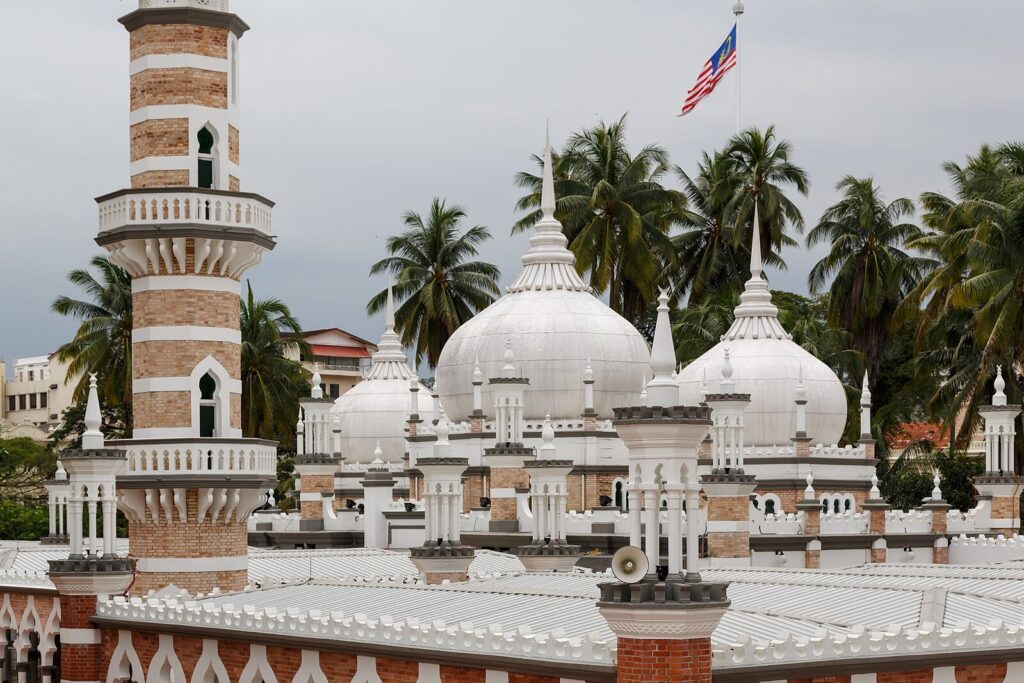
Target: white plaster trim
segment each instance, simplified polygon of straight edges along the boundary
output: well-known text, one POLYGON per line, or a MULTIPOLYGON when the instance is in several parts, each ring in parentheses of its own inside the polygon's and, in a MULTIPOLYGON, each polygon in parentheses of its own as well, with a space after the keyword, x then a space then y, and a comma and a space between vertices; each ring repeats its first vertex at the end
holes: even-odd
POLYGON ((748 521, 738 522, 740 521, 709 520, 707 523, 707 530, 709 533, 714 532, 728 533, 735 532, 748 531, 750 524, 748 521))
POLYGON ((83 645, 94 644, 99 644, 101 641, 101 631, 97 629, 75 628, 69 628, 65 627, 60 629, 60 636, 62 644, 79 644, 83 645))
POLYGON ((300 502, 316 502, 320 501, 323 497, 321 492, 317 491, 318 492, 300 492, 299 497, 300 502))
POLYGON ((230 343, 238 345, 242 343, 240 330, 222 327, 211 327, 188 325, 179 325, 177 326, 157 326, 137 328, 132 330, 132 343, 139 343, 151 341, 201 341, 230 343))
POLYGON ((204 683, 207 673, 212 671, 216 680, 220 683, 230 683, 230 678, 222 661, 219 656, 218 649, 218 642, 213 639, 204 639, 202 654, 195 666, 191 680, 191 683, 204 683))
POLYGON ((191 157, 186 155, 176 155, 158 156, 154 155, 141 158, 130 162, 130 175, 133 176, 146 172, 156 170, 166 171, 167 170, 190 170, 192 166, 193 162, 191 157))
POLYGON ((932 683, 957 683, 957 679, 955 673, 955 667, 941 667, 933 670, 933 674, 932 683))
MULTIPOLYGON (((292 680, 292 683, 329 683, 320 666, 319 661, 319 652, 314 650, 309 650, 303 649, 301 652, 301 664, 292 680)), ((357 675, 353 679, 353 683, 357 683, 358 675, 358 670, 357 675)))
POLYGON ((438 664, 420 662, 419 665, 417 683, 442 683, 440 676, 440 668, 438 664))
POLYGON ((134 75, 148 69, 194 68, 203 70, 227 73, 229 68, 227 59, 187 53, 174 53, 170 54, 161 54, 145 55, 129 62, 129 74, 134 75))
POLYGON ((170 104, 168 105, 152 105, 139 108, 130 112, 128 124, 132 125, 149 120, 158 119, 177 119, 181 118, 198 119, 213 121, 226 121, 238 129, 238 109, 229 105, 229 109, 189 104, 170 104))
POLYGON ((684 640, 710 637, 726 611, 726 607, 708 607, 697 609, 669 609, 635 608, 612 606, 600 606, 599 611, 617 637, 643 640, 650 639, 673 640, 684 640))
POLYGON ((172 636, 168 634, 159 634, 159 646, 150 663, 145 683, 183 683, 187 680, 180 662, 174 650, 172 636), (165 663, 170 667, 170 679, 161 677, 160 673, 165 663))
POLYGON ((159 275, 136 278, 132 280, 132 293, 151 291, 182 290, 195 290, 225 292, 240 296, 241 286, 240 281, 225 277, 213 276, 185 275, 159 275))
POLYGON ((357 655, 357 669, 350 683, 383 683, 376 669, 376 658, 371 656, 357 655))
MULTIPOLYGON (((863 673, 861 674, 853 674, 851 678, 851 683, 877 683, 877 677, 875 673, 863 673)), ((771 683, 787 683, 785 680, 771 683)))
POLYGON ((277 679, 267 659, 266 646, 257 644, 250 644, 250 656, 248 661, 239 677, 239 683, 259 683, 260 680, 266 683, 278 683, 277 679))
MULTIPOLYGON (((1009 662, 1008 665, 1006 675, 1004 679, 1004 683, 1013 683, 1016 681, 1024 680, 1024 662, 1018 661, 1014 662, 1009 662)), ((851 681, 851 683, 859 683, 856 681, 851 681)), ((871 681, 870 683, 875 683, 875 681, 871 681)))
MULTIPOLYGON (((216 382, 217 387, 215 393, 215 410, 216 414, 214 434, 219 437, 227 436, 230 429, 231 421, 230 398, 232 381, 226 368, 216 359, 212 355, 208 355, 196 365, 191 374, 191 407, 192 429, 198 435, 200 427, 200 406, 201 396, 199 387, 200 379, 206 374, 210 374, 216 382)), ((241 394, 240 388, 236 393, 241 394)))
POLYGON ((138 558, 137 563, 138 570, 146 572, 162 572, 199 573, 217 571, 234 571, 248 569, 248 555, 241 556, 204 557, 194 558, 138 558))
MULTIPOLYGON (((133 394, 157 392, 191 392, 193 389, 191 377, 155 377, 151 378, 134 379, 132 386, 133 394)), ((229 378, 224 382, 229 393, 242 394, 242 385, 241 380, 229 378)))
POLYGON ((490 490, 490 498, 494 499, 497 498, 503 499, 516 498, 516 493, 515 488, 507 487, 492 487, 490 490))
POLYGON ((507 672, 501 671, 487 670, 485 674, 485 683, 507 683, 509 678, 507 672))
POLYGON ((198 438, 190 427, 180 427, 176 428, 133 428, 133 439, 169 439, 198 438))

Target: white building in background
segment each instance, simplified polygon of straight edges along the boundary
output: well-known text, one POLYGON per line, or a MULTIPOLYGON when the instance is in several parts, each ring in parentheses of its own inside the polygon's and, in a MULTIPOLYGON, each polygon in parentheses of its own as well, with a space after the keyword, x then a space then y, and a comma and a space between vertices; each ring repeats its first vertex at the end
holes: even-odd
POLYGON ((68 377, 67 364, 58 361, 54 354, 17 359, 13 365, 11 378, 7 378, 4 365, 0 362, 0 382, 3 386, 0 390, 0 434, 7 436, 28 436, 37 440, 45 440, 50 432, 61 424, 63 411, 72 404, 76 379, 68 377))

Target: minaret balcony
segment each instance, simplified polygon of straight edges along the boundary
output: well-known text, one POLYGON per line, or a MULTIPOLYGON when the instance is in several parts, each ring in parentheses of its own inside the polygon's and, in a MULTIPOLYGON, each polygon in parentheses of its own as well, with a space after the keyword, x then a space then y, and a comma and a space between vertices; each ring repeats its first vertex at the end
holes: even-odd
POLYGON ((167 232, 179 228, 204 229, 223 232, 230 231, 242 234, 248 232, 272 240, 272 214, 273 202, 257 194, 185 187, 125 189, 97 198, 100 236, 121 232, 133 228, 151 229, 158 228, 167 232))
POLYGON ((277 471, 277 442, 258 439, 230 438, 137 439, 107 442, 108 444, 125 452, 127 457, 126 465, 117 475, 119 487, 138 479, 151 485, 157 480, 168 486, 190 484, 197 480, 210 480, 209 485, 222 481, 221 487, 233 482, 244 487, 255 482, 276 481, 277 471))

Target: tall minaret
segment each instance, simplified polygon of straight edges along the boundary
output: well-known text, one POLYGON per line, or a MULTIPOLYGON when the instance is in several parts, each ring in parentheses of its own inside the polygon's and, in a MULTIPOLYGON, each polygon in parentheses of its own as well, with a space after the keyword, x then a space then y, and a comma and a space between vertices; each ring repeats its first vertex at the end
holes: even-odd
POLYGON ((140 0, 139 9, 119 19, 130 34, 130 188, 99 197, 99 245, 108 250, 111 261, 127 269, 132 277, 132 379, 133 439, 116 444, 127 452, 128 464, 118 477, 119 505, 129 519, 130 551, 138 560, 139 575, 132 590, 139 594, 171 584, 191 591, 238 590, 247 584, 246 519, 275 481, 276 444, 242 438, 241 340, 239 302, 241 277, 276 245, 271 228, 272 202, 258 195, 240 192, 239 149, 239 39, 249 27, 228 9, 228 0, 140 0))

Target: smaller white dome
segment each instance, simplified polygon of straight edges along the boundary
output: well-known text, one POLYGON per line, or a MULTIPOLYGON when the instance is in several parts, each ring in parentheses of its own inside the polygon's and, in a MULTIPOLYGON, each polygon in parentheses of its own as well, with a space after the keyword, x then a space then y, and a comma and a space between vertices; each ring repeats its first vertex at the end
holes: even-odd
POLYGON ((433 415, 433 403, 430 390, 422 384, 408 365, 406 354, 395 331, 392 294, 389 286, 387 304, 386 327, 367 378, 336 399, 331 412, 337 415, 341 432, 341 453, 347 463, 371 463, 376 456, 374 452, 379 441, 383 462, 398 463, 402 461, 406 448, 406 429, 411 407, 411 388, 417 387, 417 410, 420 419, 431 420, 433 415))

